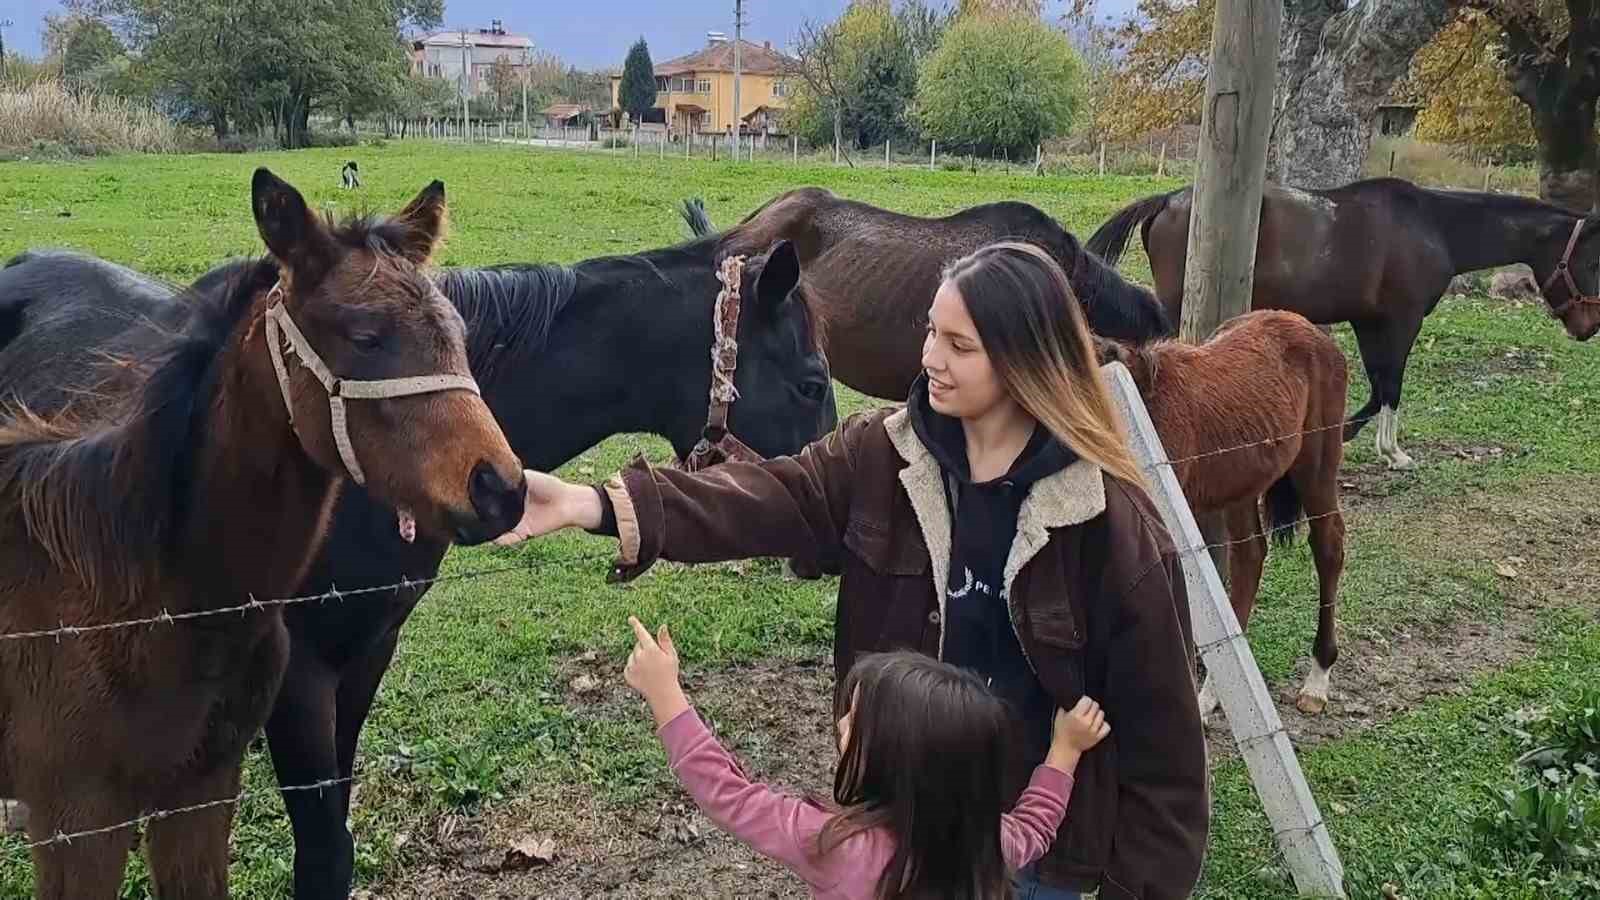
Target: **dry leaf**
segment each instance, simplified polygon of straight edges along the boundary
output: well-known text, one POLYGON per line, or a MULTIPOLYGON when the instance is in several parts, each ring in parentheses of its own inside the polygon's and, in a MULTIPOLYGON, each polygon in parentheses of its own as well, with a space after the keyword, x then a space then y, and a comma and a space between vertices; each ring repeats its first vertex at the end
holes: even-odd
POLYGON ((598 692, 603 688, 603 682, 595 676, 584 674, 572 679, 571 686, 574 692, 580 695, 586 695, 598 692))
POLYGON ((540 833, 526 835, 514 842, 506 851, 501 864, 502 870, 523 870, 551 864, 555 858, 555 843, 553 837, 540 833))
POLYGON ((1496 572, 1501 576, 1510 579, 1515 579, 1518 575, 1517 570, 1509 564, 1502 562, 1495 565, 1496 572))

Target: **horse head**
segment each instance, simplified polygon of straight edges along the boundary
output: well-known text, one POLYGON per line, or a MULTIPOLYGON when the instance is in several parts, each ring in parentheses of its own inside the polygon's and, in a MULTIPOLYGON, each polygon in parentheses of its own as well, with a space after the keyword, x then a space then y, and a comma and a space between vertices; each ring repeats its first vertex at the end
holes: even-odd
POLYGON ((1534 268, 1540 281, 1541 292, 1549 306, 1552 316, 1560 320, 1571 337, 1585 342, 1600 332, 1600 239, 1599 220, 1584 216, 1575 221, 1570 231, 1561 234, 1560 252, 1553 243, 1547 258, 1534 268))
POLYGON ((443 184, 435 180, 396 216, 379 221, 362 220, 331 227, 309 210, 300 192, 265 169, 258 169, 253 180, 253 207, 257 227, 280 273, 254 330, 264 335, 265 349, 254 360, 254 375, 263 390, 280 397, 305 454, 326 470, 346 475, 398 510, 401 535, 410 540, 418 526, 432 538, 470 544, 490 540, 513 527, 524 509, 523 469, 479 394, 468 367, 463 319, 423 271, 444 234, 446 215, 443 184))

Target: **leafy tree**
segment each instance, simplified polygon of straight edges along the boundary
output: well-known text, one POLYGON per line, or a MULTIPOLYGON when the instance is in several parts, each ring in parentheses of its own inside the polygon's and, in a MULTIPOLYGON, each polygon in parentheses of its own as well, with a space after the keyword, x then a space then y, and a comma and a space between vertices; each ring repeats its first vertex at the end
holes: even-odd
POLYGON ((1396 91, 1398 96, 1421 105, 1415 130, 1420 139, 1449 144, 1471 146, 1505 155, 1535 146, 1537 140, 1527 108, 1513 95, 1499 55, 1500 29, 1491 19, 1477 11, 1468 11, 1448 26, 1416 56, 1406 79, 1396 91))
POLYGON ((625 61, 618 96, 618 103, 622 110, 627 113, 636 126, 643 121, 645 115, 655 106, 657 91, 653 64, 646 41, 641 37, 630 49, 625 61))
POLYGON ((948 17, 922 0, 909 0, 896 11, 888 0, 856 0, 837 21, 823 26, 809 22, 803 25, 798 46, 799 60, 790 75, 796 82, 785 121, 818 144, 833 138, 842 148, 847 134, 852 135, 857 146, 864 148, 882 144, 885 140, 908 141, 915 129, 908 115, 916 93, 918 64, 934 52, 948 17))
POLYGON ((510 109, 519 108, 521 96, 522 78, 506 54, 500 54, 491 66, 487 79, 488 86, 494 98, 496 109, 496 115, 503 115, 510 109))
POLYGON ((974 17, 957 20, 921 71, 915 113, 925 132, 945 145, 985 154, 997 151, 1026 152, 1045 139, 1065 133, 1079 113, 1083 100, 1083 73, 1081 63, 1065 34, 1038 21, 1022 17, 974 17))
POLYGON ((76 79, 84 79, 93 71, 124 55, 125 51, 120 41, 105 22, 88 15, 68 13, 64 15, 46 16, 44 41, 47 53, 60 59, 62 75, 76 79))
POLYGON ((1043 0, 959 0, 956 10, 956 18, 962 18, 972 16, 1018 16, 1036 20, 1041 17, 1043 10, 1043 0))

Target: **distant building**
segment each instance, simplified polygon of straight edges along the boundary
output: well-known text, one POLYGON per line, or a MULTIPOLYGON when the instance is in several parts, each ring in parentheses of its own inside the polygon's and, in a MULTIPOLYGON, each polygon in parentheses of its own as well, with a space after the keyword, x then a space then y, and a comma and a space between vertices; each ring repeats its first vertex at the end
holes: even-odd
MULTIPOLYGON (((706 48, 654 66, 657 87, 656 106, 644 117, 646 122, 665 123, 672 133, 729 133, 733 127, 734 44, 721 32, 709 32, 706 48)), ((741 84, 739 117, 746 132, 781 133, 781 113, 787 109, 791 90, 791 74, 798 61, 773 48, 770 42, 758 43, 740 41, 741 84)), ((612 116, 620 122, 622 115, 619 99, 621 72, 611 75, 612 116)))
POLYGON ((411 65, 413 73, 427 77, 442 78, 460 86, 465 62, 470 68, 470 78, 466 85, 467 95, 475 97, 489 90, 489 73, 497 61, 504 59, 521 76, 526 70, 533 54, 534 44, 527 35, 505 32, 501 19, 494 19, 489 27, 472 30, 444 30, 426 35, 412 42, 411 65))

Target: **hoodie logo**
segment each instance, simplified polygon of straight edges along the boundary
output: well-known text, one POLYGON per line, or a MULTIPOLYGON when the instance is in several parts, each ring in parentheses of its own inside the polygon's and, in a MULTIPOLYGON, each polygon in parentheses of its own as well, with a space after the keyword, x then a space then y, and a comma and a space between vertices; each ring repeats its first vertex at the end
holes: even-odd
MULTIPOLYGON (((963 599, 974 591, 986 597, 994 597, 996 593, 991 586, 984 582, 975 578, 971 569, 964 567, 964 574, 965 582, 962 587, 948 591, 948 597, 953 600, 963 599)), ((1006 592, 1003 588, 998 594, 1002 600, 1007 599, 1006 592)))

